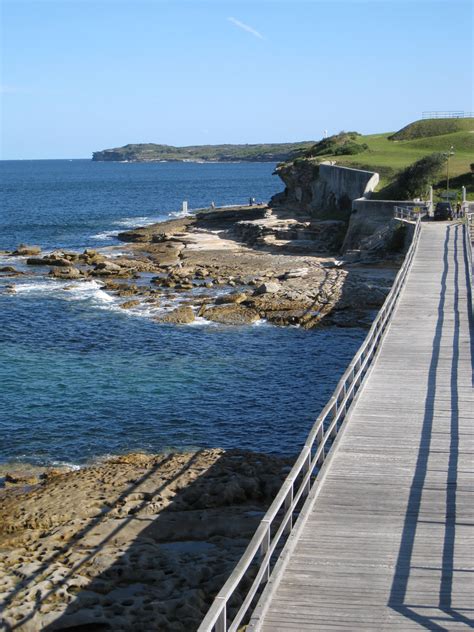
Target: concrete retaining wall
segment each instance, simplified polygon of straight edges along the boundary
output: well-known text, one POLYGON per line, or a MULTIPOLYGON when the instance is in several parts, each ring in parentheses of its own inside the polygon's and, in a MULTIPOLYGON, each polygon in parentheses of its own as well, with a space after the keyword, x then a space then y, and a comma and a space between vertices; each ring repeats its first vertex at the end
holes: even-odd
POLYGON ((358 248, 361 240, 370 236, 389 225, 394 216, 394 210, 395 206, 411 207, 420 206, 420 202, 406 201, 370 200, 364 198, 360 198, 353 201, 349 224, 343 246, 343 252, 349 250, 358 248))
POLYGON ((312 184, 312 200, 311 207, 316 211, 323 209, 332 208, 350 211, 353 200, 363 197, 368 197, 378 184, 379 180, 379 173, 361 170, 326 163, 322 163, 319 167, 319 177, 312 184))
POLYGON ((320 164, 313 160, 298 161, 277 167, 276 172, 286 185, 285 191, 271 198, 270 205, 282 205, 297 212, 301 211, 319 219, 340 219, 347 220, 350 216, 353 200, 364 196, 368 197, 380 181, 378 173, 340 166, 328 162, 320 164))

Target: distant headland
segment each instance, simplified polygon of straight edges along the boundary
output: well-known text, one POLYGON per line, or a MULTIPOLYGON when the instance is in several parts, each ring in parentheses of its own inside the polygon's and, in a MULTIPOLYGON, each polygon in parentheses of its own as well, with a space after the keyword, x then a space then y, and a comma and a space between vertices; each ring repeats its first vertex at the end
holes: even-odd
POLYGON ((313 146, 315 141, 304 141, 291 143, 251 144, 238 144, 204 145, 180 147, 152 143, 136 144, 128 144, 122 147, 93 152, 92 161, 139 162, 156 162, 163 161, 186 162, 278 162, 290 160, 313 146))

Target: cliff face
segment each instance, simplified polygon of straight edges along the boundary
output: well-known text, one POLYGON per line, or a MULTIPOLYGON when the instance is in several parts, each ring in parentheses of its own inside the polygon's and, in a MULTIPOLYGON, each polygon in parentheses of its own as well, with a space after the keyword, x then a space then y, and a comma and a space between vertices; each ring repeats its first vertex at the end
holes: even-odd
POLYGON ((370 195, 379 182, 379 173, 339 166, 331 163, 319 163, 313 159, 298 159, 293 162, 279 165, 276 172, 285 184, 285 191, 273 197, 269 205, 283 208, 293 213, 312 217, 312 224, 323 227, 327 220, 344 220, 338 222, 342 226, 344 235, 341 241, 343 254, 349 251, 360 251, 361 255, 381 258, 402 249, 406 241, 405 232, 400 231, 400 223, 393 220, 395 205, 416 204, 412 202, 370 200, 370 195))
POLYGON ((283 181, 285 185, 285 191, 273 197, 270 205, 283 205, 297 212, 302 212, 318 219, 338 219, 349 220, 353 200, 363 197, 368 197, 378 184, 380 176, 374 172, 349 168, 327 163, 319 164, 316 160, 308 159, 297 160, 291 163, 286 163, 277 167, 276 173, 283 181))

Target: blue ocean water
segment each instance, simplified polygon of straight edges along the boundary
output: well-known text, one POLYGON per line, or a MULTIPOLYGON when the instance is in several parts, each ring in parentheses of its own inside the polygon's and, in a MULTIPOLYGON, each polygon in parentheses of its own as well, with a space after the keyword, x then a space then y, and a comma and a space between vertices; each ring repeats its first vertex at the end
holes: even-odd
MULTIPOLYGON (((65 283, 39 277, 0 280, 0 463, 16 461, 43 464, 63 462, 81 464, 100 456, 136 450, 158 451, 202 447, 238 447, 277 453, 295 454, 301 447, 308 430, 364 336, 364 330, 331 328, 309 331, 269 326, 227 327, 213 325, 165 326, 116 308, 95 281, 80 282, 74 290, 64 290, 65 283), (13 295, 6 290, 13 283, 17 291, 13 295)), ((0 250, 12 248, 20 242, 40 244, 43 248, 107 246, 114 243, 111 233, 123 226, 163 217, 180 207, 182 199, 188 199, 191 206, 245 202, 249 195, 266 200, 281 187, 271 174, 274 164, 111 164, 82 161, 26 161, 0 163, 4 192, 0 220, 0 250)))
POLYGON ((180 211, 184 199, 190 208, 208 207, 213 200, 216 205, 243 204, 251 197, 265 201, 282 188, 281 180, 272 175, 275 163, 200 164, 196 163, 131 163, 93 162, 89 160, 43 160, 39 161, 0 161, 1 203, 1 226, 0 249, 14 248, 21 242, 38 244, 45 248, 78 248, 109 245, 111 234, 130 227, 167 218, 170 212, 180 211))

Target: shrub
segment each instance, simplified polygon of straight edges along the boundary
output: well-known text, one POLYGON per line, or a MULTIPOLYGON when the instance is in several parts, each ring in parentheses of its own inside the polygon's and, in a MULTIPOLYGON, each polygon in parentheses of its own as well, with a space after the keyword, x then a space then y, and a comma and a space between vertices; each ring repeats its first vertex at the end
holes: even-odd
MULTIPOLYGON (((338 149, 348 144, 358 145, 354 142, 360 134, 357 132, 349 132, 341 131, 340 133, 323 139, 311 147, 306 153, 306 157, 313 157, 327 155, 338 155, 338 149)), ((360 153, 358 150, 353 153, 360 153)), ((353 152, 341 152, 344 153, 351 153, 353 152)))
POLYGON ((441 153, 433 153, 415 162, 400 172, 394 184, 395 192, 398 198, 402 198, 411 199, 425 194, 428 187, 435 181, 447 159, 446 155, 441 153))
POLYGON ((346 141, 344 144, 336 148, 334 152, 335 155, 353 155, 361 153, 368 149, 368 145, 365 143, 358 143, 351 141, 346 141))

